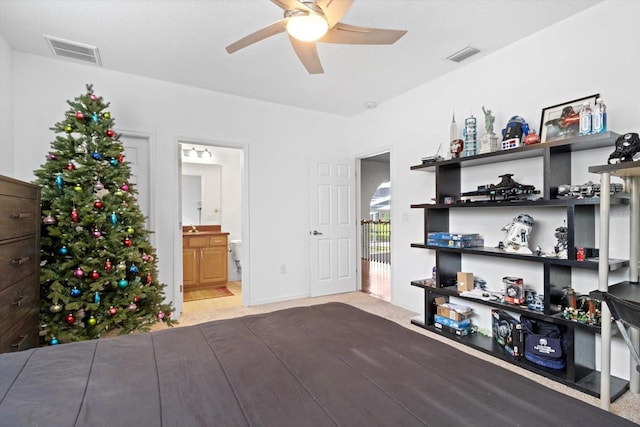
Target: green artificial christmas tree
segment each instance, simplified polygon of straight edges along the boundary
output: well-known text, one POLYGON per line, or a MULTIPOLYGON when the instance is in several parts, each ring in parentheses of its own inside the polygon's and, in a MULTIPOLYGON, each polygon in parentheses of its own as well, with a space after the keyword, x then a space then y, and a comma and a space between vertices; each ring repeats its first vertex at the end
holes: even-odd
POLYGON ((157 280, 157 256, 148 239, 150 232, 144 228, 144 218, 137 203, 135 187, 129 181, 131 170, 128 162, 124 161, 124 148, 113 129, 114 121, 103 98, 94 94, 92 85, 87 85, 87 93, 67 102, 70 107, 63 120, 55 125, 54 131, 57 135, 45 163, 34 172, 37 178, 36 183, 42 187, 42 203, 40 319, 47 343, 52 344, 97 338, 109 331, 128 333, 136 330, 145 331, 151 325, 161 320, 172 326, 171 305, 164 303, 164 285, 157 280))

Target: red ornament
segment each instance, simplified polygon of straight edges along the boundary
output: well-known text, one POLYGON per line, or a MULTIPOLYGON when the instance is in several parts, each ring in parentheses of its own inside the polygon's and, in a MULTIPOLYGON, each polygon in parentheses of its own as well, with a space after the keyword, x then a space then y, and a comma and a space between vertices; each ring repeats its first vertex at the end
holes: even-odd
POLYGON ((76 119, 81 120, 84 118, 83 113, 79 111, 75 113, 75 115, 76 119))
POLYGON ((97 199, 94 203, 93 207, 99 210, 103 208, 103 204, 102 201, 98 200, 97 199))
POLYGON ((66 169, 70 171, 71 171, 75 169, 75 165, 74 167, 73 163, 69 162, 66 166, 66 169))
POLYGON ((111 259, 107 259, 105 263, 105 269, 109 274, 112 269, 112 264, 110 260, 111 259))
POLYGON ((111 316, 115 315, 117 312, 117 308, 116 308, 112 306, 111 305, 108 311, 111 316))
POLYGON ((130 247, 132 245, 132 241, 128 238, 126 238, 123 243, 126 247, 130 247))
POLYGON ((106 135, 111 138, 115 135, 115 133, 112 129, 108 129, 106 132, 106 135))
POLYGON ((147 283, 150 285, 152 283, 153 279, 151 273, 148 273, 147 276, 147 283))
POLYGON ((65 319, 67 323, 71 325, 72 324, 75 322, 75 318, 72 313, 69 313, 66 317, 65 319))
POLYGON ((137 295, 135 295, 134 298, 134 302, 137 303, 140 301, 140 297, 137 295))
POLYGON ((117 160, 120 164, 121 163, 124 161, 124 156, 123 154, 119 154, 117 158, 117 160))
POLYGON ((95 270, 93 270, 90 275, 93 280, 98 280, 98 279, 100 276, 99 272, 95 270))
POLYGON ((76 208, 73 208, 71 214, 71 218, 73 223, 77 223, 78 219, 78 214, 76 208))

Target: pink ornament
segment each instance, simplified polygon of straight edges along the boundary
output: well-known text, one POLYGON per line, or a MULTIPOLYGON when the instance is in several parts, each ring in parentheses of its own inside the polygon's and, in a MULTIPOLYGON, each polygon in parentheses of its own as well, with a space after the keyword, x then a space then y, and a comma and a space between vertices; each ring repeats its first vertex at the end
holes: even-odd
POLYGON ((95 238, 99 238, 103 235, 102 234, 97 228, 90 234, 95 238))
POLYGON ((95 94, 92 94, 91 93, 90 98, 92 101, 96 101, 98 98, 95 94))
POLYGON ((129 188, 127 184, 125 183, 121 186, 121 190, 126 192, 127 190, 128 192, 129 188))
POLYGON ((84 272, 79 266, 74 272, 74 276, 78 278, 83 278, 84 276, 84 272))
POLYGON ((137 310, 137 306, 136 304, 132 302, 132 303, 128 305, 128 309, 131 311, 135 311, 137 310))
POLYGON ((112 306, 111 305, 108 311, 111 316, 115 315, 117 312, 117 308, 116 308, 112 306))
POLYGON ((165 316, 164 312, 160 311, 157 314, 158 319, 161 320, 165 317, 165 316))
POLYGON ((48 158, 50 160, 55 160, 57 158, 55 154, 51 153, 49 153, 48 158))

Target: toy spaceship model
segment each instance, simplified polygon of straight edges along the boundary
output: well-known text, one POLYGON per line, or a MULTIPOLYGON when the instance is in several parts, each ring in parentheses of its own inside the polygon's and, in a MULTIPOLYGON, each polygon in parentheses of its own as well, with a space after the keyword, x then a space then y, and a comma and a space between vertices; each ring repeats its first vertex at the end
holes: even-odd
MULTIPOLYGON (((600 197, 600 184, 589 181, 587 183, 580 185, 575 185, 563 184, 558 187, 558 198, 567 199, 579 199, 600 197)), ((623 185, 619 183, 610 183, 610 196, 623 191, 623 185)))
POLYGON ((477 190, 461 193, 461 197, 484 196, 488 196, 490 201, 495 201, 499 199, 507 201, 512 200, 526 199, 527 195, 538 194, 541 192, 535 189, 535 186, 521 184, 512 179, 513 174, 505 174, 498 176, 502 179, 498 184, 480 185, 477 190))

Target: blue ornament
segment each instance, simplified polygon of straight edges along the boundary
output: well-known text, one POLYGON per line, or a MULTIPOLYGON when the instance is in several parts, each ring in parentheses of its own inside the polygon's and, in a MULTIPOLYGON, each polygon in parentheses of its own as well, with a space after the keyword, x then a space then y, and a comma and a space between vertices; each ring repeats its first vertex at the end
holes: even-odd
POLYGON ((101 154, 96 151, 94 151, 91 156, 92 156, 93 159, 97 160, 101 160, 102 158, 101 154))
POLYGON ((126 279, 122 279, 118 281, 118 287, 122 289, 126 288, 128 285, 128 281, 126 279))
POLYGON ((95 292, 94 299, 94 303, 99 304, 101 300, 100 296, 98 292, 95 292))
POLYGON ((59 189, 62 189, 63 180, 61 175, 57 175, 55 179, 56 184, 59 189))
POLYGON ((92 120, 97 123, 99 119, 97 114, 95 111, 92 116, 92 120))
POLYGON ((115 212, 111 212, 113 213, 110 216, 111 223, 115 226, 117 223, 117 216, 115 212))
POLYGON ((116 158, 112 158, 110 161, 110 164, 113 166, 117 166, 118 164, 118 160, 116 158))
POLYGON ((81 290, 76 287, 73 287, 70 292, 71 297, 78 297, 82 294, 81 290))
POLYGON ((59 253, 62 255, 66 255, 68 252, 68 248, 66 246, 62 246, 59 250, 59 253))
POLYGON ((133 274, 137 274, 138 272, 139 271, 137 266, 133 265, 129 268, 129 271, 133 274))
POLYGON ((59 344, 59 340, 57 338, 53 337, 49 342, 50 345, 55 345, 59 344))

